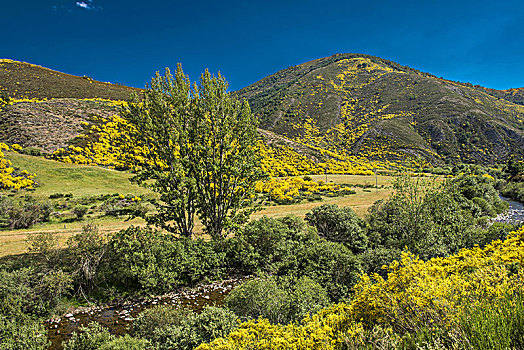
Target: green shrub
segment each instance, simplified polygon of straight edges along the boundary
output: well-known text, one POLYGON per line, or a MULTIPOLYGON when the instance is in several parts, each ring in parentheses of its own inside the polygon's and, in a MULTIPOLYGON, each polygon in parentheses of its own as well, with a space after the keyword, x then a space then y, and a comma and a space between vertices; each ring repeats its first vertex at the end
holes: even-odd
POLYGON ((46 331, 41 323, 42 322, 24 319, 19 317, 14 319, 0 315, 0 349, 5 350, 43 350, 48 348, 49 344, 46 335, 46 331))
POLYGON ((241 237, 251 245, 252 245, 259 256, 260 261, 259 265, 262 264, 262 261, 269 262, 280 258, 279 255, 283 242, 291 235, 291 231, 286 224, 279 220, 264 216, 257 220, 249 222, 241 233, 241 237))
POLYGON ((473 348, 481 350, 496 349, 524 349, 524 298, 522 294, 516 295, 510 295, 496 303, 484 302, 477 306, 470 306, 465 309, 461 319, 461 325, 466 338, 473 348))
MULTIPOLYGON (((246 272, 252 273, 258 271, 262 271, 272 274, 279 273, 283 269, 293 269, 297 267, 296 252, 302 244, 309 240, 318 238, 317 234, 306 226, 302 219, 292 216, 288 216, 278 219, 270 218, 265 216, 247 224, 243 231, 236 237, 239 241, 235 243, 235 247, 239 249, 242 257, 246 262, 238 261, 238 265, 242 266, 246 272)), ((233 251, 229 253, 230 258, 235 252, 233 251)), ((240 260, 233 257, 233 261, 240 260)))
POLYGON ((401 255, 401 250, 394 248, 379 247, 375 248, 371 248, 367 250, 359 256, 362 260, 363 268, 366 273, 370 274, 377 273, 385 277, 386 271, 382 267, 390 264, 394 260, 398 260, 401 255))
POLYGON ((0 197, 0 224, 4 227, 8 227, 12 229, 28 228, 39 222, 45 222, 49 221, 49 218, 52 211, 52 208, 49 202, 38 203, 33 198, 27 198, 23 201, 15 201, 6 197, 0 197))
POLYGON ((270 277, 270 278, 259 280, 251 280, 234 289, 226 298, 225 305, 237 315, 242 317, 255 319, 259 317, 267 318, 273 323, 286 323, 302 319, 306 314, 315 312, 328 305, 329 301, 326 290, 319 284, 308 277, 302 277, 298 279, 288 278, 280 278, 270 277))
POLYGON ((107 247, 106 243, 107 239, 105 234, 101 233, 96 225, 89 223, 83 226, 81 232, 70 237, 67 242, 68 247, 70 254, 74 258, 71 263, 73 270, 73 274, 77 277, 76 282, 82 291, 89 292, 95 287, 98 281, 98 270, 102 259, 107 251, 107 247))
POLYGON ((145 339, 134 338, 126 334, 126 335, 117 338, 109 342, 105 343, 98 348, 98 350, 145 350, 150 349, 150 342, 145 339))
POLYGON ((59 263, 60 253, 57 235, 49 232, 28 233, 26 241, 29 246, 28 251, 37 255, 38 256, 42 257, 49 267, 53 267, 59 263))
POLYGON ((149 227, 143 228, 131 227, 114 234, 108 246, 108 252, 104 270, 104 278, 110 283, 117 286, 126 291, 139 291, 143 293, 159 293, 172 290, 181 285, 192 285, 205 280, 215 280, 225 276, 226 263, 225 261, 226 253, 220 250, 221 246, 213 241, 195 240, 188 238, 178 238, 170 234, 164 234, 149 227))
POLYGON ((188 318, 192 311, 188 309, 175 307, 170 305, 160 305, 146 310, 140 313, 133 323, 132 330, 132 334, 139 337, 147 337, 151 335, 150 339, 159 340, 151 336, 156 333, 161 334, 166 329, 173 326, 179 326, 184 319, 188 318))
POLYGON ((110 334, 108 330, 99 324, 95 322, 90 322, 87 327, 80 327, 79 330, 81 332, 73 332, 72 337, 68 341, 63 343, 64 350, 98 350, 102 346, 112 341, 116 338, 114 335, 110 334))
POLYGON ((73 208, 73 214, 75 215, 76 219, 80 221, 81 220, 83 219, 88 210, 88 207, 86 206, 80 205, 73 208))
POLYGON ((225 259, 229 273, 244 275, 249 275, 254 273, 259 269, 261 261, 260 255, 256 252, 254 247, 247 241, 241 237, 233 237, 228 239, 217 241, 217 246, 219 250, 225 254, 225 259))
POLYGON ((524 182, 508 182, 508 183, 504 185, 501 189, 501 194, 506 197, 522 202, 524 202, 524 182))
POLYGON ((424 259, 452 254, 463 248, 479 243, 475 240, 487 223, 487 215, 494 215, 502 210, 507 204, 500 200, 496 191, 493 186, 494 181, 488 177, 478 176, 461 176, 441 185, 421 179, 413 179, 401 177, 395 182, 395 193, 387 199, 375 202, 369 209, 368 220, 369 227, 368 234, 372 248, 392 249, 399 251, 406 249, 424 259))
POLYGON ((363 252, 366 248, 368 243, 368 239, 364 229, 365 225, 364 221, 357 216, 352 209, 348 207, 340 208, 336 205, 330 204, 325 204, 318 207, 313 208, 311 212, 306 214, 306 221, 317 229, 319 235, 327 240, 344 244, 355 253, 363 252))
POLYGON ((7 317, 19 319, 28 316, 45 316, 55 307, 64 293, 71 288, 72 281, 71 276, 59 270, 45 273, 39 273, 33 268, 23 268, 11 271, 0 269, 0 314, 7 317))
POLYGON ((137 318, 133 326, 133 335, 148 339, 153 345, 154 349, 161 350, 166 350, 177 349, 186 350, 193 349, 203 342, 208 342, 228 334, 236 327, 238 323, 236 315, 227 309, 212 307, 205 308, 202 313, 198 314, 189 310, 180 310, 173 306, 163 306, 144 311, 137 318))
POLYGON ((280 275, 289 275, 297 277, 306 276, 318 283, 327 290, 328 295, 332 301, 339 301, 350 296, 352 287, 359 279, 359 276, 362 271, 362 267, 360 258, 354 255, 345 245, 320 239, 305 242, 297 247, 294 251, 293 258, 293 263, 290 262, 282 267, 279 272, 280 275))
POLYGON ((39 156, 39 157, 43 155, 43 153, 41 149, 34 147, 23 147, 19 152, 23 154, 34 156, 39 156))

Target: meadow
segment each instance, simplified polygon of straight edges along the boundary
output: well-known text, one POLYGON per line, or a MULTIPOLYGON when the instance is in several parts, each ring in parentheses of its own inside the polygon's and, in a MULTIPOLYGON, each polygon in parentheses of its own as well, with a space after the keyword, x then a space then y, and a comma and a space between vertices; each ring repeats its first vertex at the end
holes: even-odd
MULTIPOLYGON (((72 194, 72 198, 78 199, 117 193, 122 195, 155 196, 152 192, 128 181, 132 174, 125 172, 94 166, 65 163, 13 152, 6 152, 6 157, 12 162, 14 167, 27 170, 38 175, 35 179, 38 185, 31 191, 8 192, 7 194, 15 198, 31 196, 40 201, 46 201, 51 196, 58 194, 72 194)), ((313 208, 326 203, 352 208, 359 216, 364 217, 369 207, 376 201, 387 197, 392 192, 391 185, 394 177, 382 175, 377 176, 378 188, 372 188, 375 184, 375 177, 371 175, 351 175, 327 174, 327 183, 358 185, 350 188, 357 193, 349 195, 333 197, 324 197, 318 201, 302 201, 298 203, 281 205, 277 204, 262 207, 260 211, 253 213, 250 219, 257 219, 263 216, 276 217, 283 217, 290 214, 302 217, 313 208)), ((119 231, 133 225, 145 225, 144 220, 137 218, 128 221, 125 217, 100 216, 88 213, 83 220, 67 222, 52 220, 48 223, 37 224, 30 228, 0 231, 0 257, 15 254, 21 254, 27 251, 27 235, 31 233, 47 232, 57 236, 61 245, 71 236, 81 231, 84 224, 89 221, 99 226, 100 231, 109 234, 119 231)), ((311 175, 312 181, 326 181, 326 175, 311 175)), ((195 230, 201 232, 202 226, 197 220, 195 230)))

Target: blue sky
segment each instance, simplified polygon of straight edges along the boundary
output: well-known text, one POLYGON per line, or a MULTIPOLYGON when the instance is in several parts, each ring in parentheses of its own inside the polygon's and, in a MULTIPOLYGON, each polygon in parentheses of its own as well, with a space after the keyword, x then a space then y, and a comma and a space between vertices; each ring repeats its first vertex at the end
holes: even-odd
POLYGON ((98 80, 143 87, 157 71, 180 62, 193 81, 208 67, 213 72, 221 71, 230 83, 231 90, 239 89, 281 69, 337 53, 364 53, 385 58, 446 78, 501 89, 524 86, 524 2, 518 1, 365 1, 283 1, 264 0, 250 1, 90 0, 20 0, 2 2, 0 14, 0 57, 30 62, 71 74, 90 76, 98 80))

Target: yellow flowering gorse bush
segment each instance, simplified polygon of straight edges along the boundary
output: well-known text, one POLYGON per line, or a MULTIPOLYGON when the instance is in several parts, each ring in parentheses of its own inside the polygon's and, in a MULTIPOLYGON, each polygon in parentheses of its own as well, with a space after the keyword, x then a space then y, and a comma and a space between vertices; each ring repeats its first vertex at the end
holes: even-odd
POLYGON ((255 191, 258 193, 267 193, 271 199, 282 203, 294 201, 302 195, 306 197, 313 194, 349 194, 354 193, 349 187, 332 183, 325 183, 322 181, 317 181, 309 180, 299 177, 287 177, 285 178, 272 178, 266 181, 258 182, 255 187, 255 191))
MULTIPOLYGON (((0 143, 0 188, 5 190, 6 189, 14 189, 16 190, 24 188, 28 188, 34 185, 34 178, 37 174, 31 174, 24 170, 17 172, 12 166, 12 162, 5 158, 4 151, 9 151, 10 147, 4 143, 0 143)), ((19 149, 16 146, 13 150, 19 149)))

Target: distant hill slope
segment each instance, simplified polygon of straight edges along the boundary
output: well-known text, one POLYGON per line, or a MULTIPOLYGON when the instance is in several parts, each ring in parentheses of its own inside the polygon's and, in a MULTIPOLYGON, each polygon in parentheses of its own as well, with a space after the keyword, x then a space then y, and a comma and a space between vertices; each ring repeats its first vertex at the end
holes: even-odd
POLYGON ((36 147, 45 152, 52 152, 59 148, 67 147, 71 140, 87 129, 88 124, 92 124, 94 115, 105 118, 118 113, 120 109, 111 102, 92 100, 85 100, 69 98, 61 98, 35 102, 20 102, 0 108, 0 142, 11 144, 18 144, 24 147, 36 147))
POLYGON ((237 92, 238 96, 248 100, 252 109, 260 118, 261 127, 301 143, 334 152, 364 156, 371 159, 401 159, 421 157, 434 163, 451 162, 478 162, 489 163, 500 162, 511 153, 524 153, 524 106, 512 102, 508 96, 512 94, 514 102, 520 102, 520 90, 516 93, 475 88, 466 84, 451 82, 381 58, 357 54, 340 54, 319 59, 285 69, 263 79, 237 92))
POLYGON ((501 98, 506 100, 517 104, 524 105, 524 88, 515 88, 504 90, 498 90, 481 87, 481 89, 488 93, 496 97, 501 98))
MULTIPOLYGON (((323 167, 326 162, 336 161, 342 172, 347 171, 339 164, 350 161, 356 167, 367 162, 364 168, 373 168, 375 163, 395 167, 400 163, 423 164, 428 161, 434 164, 464 162, 494 163, 503 161, 510 154, 524 154, 524 100, 524 89, 496 90, 445 80, 381 58, 357 54, 339 54, 284 69, 234 93, 238 97, 248 99, 252 109, 261 121, 261 137, 269 147, 266 151, 278 154, 284 167, 299 159, 303 167, 314 168, 311 162, 323 167)), ((78 139, 94 121, 93 116, 108 117, 118 112, 118 103, 85 99, 100 98, 114 100, 128 100, 131 93, 143 90, 94 81, 86 77, 77 77, 34 65, 10 60, 0 60, 0 96, 5 95, 15 99, 32 98, 46 101, 13 103, 0 108, 0 142, 17 143, 25 147, 34 146, 48 152, 73 144, 78 145, 78 139)))
POLYGON ((76 98, 80 99, 93 98, 99 98, 115 100, 128 100, 132 92, 140 93, 140 89, 133 88, 94 80, 88 77, 79 77, 59 72, 33 64, 6 59, 0 59, 0 97, 4 94, 12 98, 34 98, 38 99, 65 98, 76 98))

